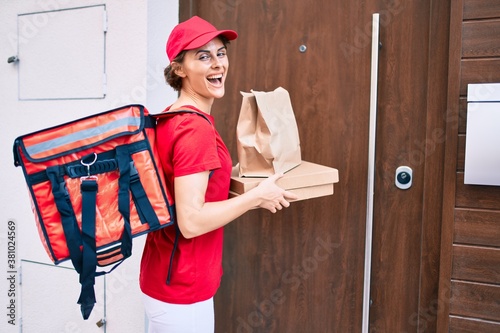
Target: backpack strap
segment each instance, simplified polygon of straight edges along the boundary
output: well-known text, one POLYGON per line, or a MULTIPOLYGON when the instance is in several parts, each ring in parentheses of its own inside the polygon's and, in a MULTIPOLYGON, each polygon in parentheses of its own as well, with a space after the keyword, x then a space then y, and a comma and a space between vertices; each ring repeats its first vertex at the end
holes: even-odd
MULTIPOLYGON (((208 117, 204 113, 198 112, 194 110, 177 110, 173 111, 167 111, 157 114, 149 116, 155 120, 155 124, 159 119, 170 118, 175 116, 175 115, 188 113, 191 114, 195 114, 202 117, 206 120, 212 125, 212 123, 208 117)), ((175 237, 172 251, 170 257, 168 270, 167 275, 166 284, 169 285, 171 280, 172 268, 173 262, 178 245, 179 238, 181 233, 177 223, 175 223, 175 237)), ((210 172, 209 178, 213 175, 213 169, 210 172)))
POLYGON ((80 275, 81 293, 77 303, 80 304, 82 316, 85 320, 88 319, 96 301, 94 288, 95 282, 97 260, 96 255, 95 227, 96 205, 96 199, 98 187, 97 178, 89 177, 81 180, 82 206, 82 241, 83 245, 82 254, 82 267, 80 275))
POLYGON ((157 122, 160 119, 169 118, 179 114, 186 114, 186 113, 199 115, 200 116, 207 120, 210 124, 212 124, 210 120, 206 114, 193 110, 175 110, 173 111, 166 111, 161 113, 148 115, 152 118, 157 122))
POLYGON ((55 204, 60 215, 64 233, 70 256, 73 266, 78 273, 81 274, 82 258, 80 247, 82 244, 81 235, 71 202, 69 194, 66 187, 62 172, 59 166, 53 166, 46 169, 46 174, 51 183, 52 191, 54 198, 55 204))
POLYGON ((122 255, 126 258, 130 256, 132 252, 132 236, 130 222, 130 192, 129 194, 130 186, 130 166, 131 158, 128 149, 123 146, 116 147, 116 158, 118 162, 118 167, 120 176, 118 181, 119 185, 118 196, 118 210, 122 215, 124 222, 124 229, 121 240, 122 244, 121 251, 122 249, 122 255))
MULTIPOLYGON (((170 258, 169 265, 166 282, 167 285, 170 285, 172 269, 172 266, 176 250, 178 245, 178 241, 181 233, 177 223, 175 224, 176 232, 173 247, 170 258)), ((209 179, 210 179, 214 171, 215 170, 211 170, 209 175, 209 179)))
POLYGON ((97 182, 93 179, 89 179, 83 180, 81 185, 82 197, 82 220, 86 222, 82 224, 82 232, 80 233, 76 219, 65 184, 64 179, 59 166, 48 167, 46 173, 51 183, 54 200, 60 215, 64 233, 70 256, 73 266, 80 276, 81 292, 78 302, 81 306, 82 317, 87 320, 96 302, 94 289, 96 260, 95 255, 95 207, 97 188, 97 182), (82 245, 83 251, 79 250, 82 245))
POLYGON ((150 229, 148 230, 153 231, 160 228, 160 222, 142 184, 140 180, 139 174, 132 160, 130 163, 130 190, 140 219, 143 223, 148 222, 150 229))
POLYGON ((175 223, 175 228, 176 230, 174 242, 172 251, 170 257, 169 265, 166 282, 167 285, 170 285, 172 269, 173 262, 176 250, 178 245, 178 241, 181 233, 180 234, 180 230, 177 223, 176 225, 175 223))

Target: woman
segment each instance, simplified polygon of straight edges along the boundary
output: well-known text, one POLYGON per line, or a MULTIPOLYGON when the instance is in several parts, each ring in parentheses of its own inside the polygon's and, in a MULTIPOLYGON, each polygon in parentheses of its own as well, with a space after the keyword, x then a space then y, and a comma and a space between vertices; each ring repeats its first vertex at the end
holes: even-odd
POLYGON ((149 332, 214 332, 213 297, 219 287, 222 274, 223 227, 252 208, 259 207, 275 212, 289 206, 289 200, 297 199, 295 195, 280 188, 275 183, 282 175, 278 174, 268 178, 252 191, 228 200, 229 185, 232 166, 230 154, 214 126, 214 119, 210 114, 214 99, 224 97, 224 86, 228 71, 227 44, 238 36, 235 31, 229 30, 218 30, 208 22, 195 16, 175 27, 169 37, 166 49, 170 64, 165 70, 166 81, 179 93, 179 98, 165 111, 188 110, 204 114, 182 113, 160 121, 157 128, 158 147, 167 183, 175 197, 178 231, 173 226, 148 234, 141 264, 140 284, 149 321, 149 332))

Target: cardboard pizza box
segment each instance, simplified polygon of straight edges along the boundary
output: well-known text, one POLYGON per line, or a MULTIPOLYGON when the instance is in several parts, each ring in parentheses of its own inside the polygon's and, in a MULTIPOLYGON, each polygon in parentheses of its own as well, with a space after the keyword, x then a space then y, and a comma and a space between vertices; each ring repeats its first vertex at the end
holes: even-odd
MULTIPOLYGON (((297 201, 330 195, 334 195, 334 184, 339 182, 338 170, 333 168, 305 161, 302 161, 300 165, 285 173, 283 177, 277 181, 277 185, 298 195, 299 197, 297 201)), ((239 168, 234 166, 232 173, 230 188, 230 197, 244 193, 257 186, 265 178, 249 177, 239 177, 239 168)))

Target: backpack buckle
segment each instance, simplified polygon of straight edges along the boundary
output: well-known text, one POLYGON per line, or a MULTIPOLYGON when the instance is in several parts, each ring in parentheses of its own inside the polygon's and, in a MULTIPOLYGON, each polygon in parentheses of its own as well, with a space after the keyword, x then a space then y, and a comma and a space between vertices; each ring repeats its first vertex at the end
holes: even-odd
POLYGON ((84 157, 80 160, 80 162, 83 166, 87 167, 87 175, 80 178, 81 181, 88 180, 97 180, 97 176, 93 175, 91 175, 90 171, 90 167, 95 164, 95 163, 97 160, 97 154, 95 153, 92 154, 94 155, 88 155, 84 157), (87 158, 93 156, 93 160, 89 162, 85 162, 85 161, 87 158))

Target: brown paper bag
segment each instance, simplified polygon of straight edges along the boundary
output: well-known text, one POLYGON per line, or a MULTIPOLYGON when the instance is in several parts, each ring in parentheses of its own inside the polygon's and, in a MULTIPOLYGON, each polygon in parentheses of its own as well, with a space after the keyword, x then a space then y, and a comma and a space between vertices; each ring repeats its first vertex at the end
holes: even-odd
POLYGON ((277 172, 285 172, 301 164, 301 154, 298 130, 289 95, 284 88, 280 87, 270 92, 260 92, 251 90, 251 92, 240 92, 243 96, 242 104, 236 130, 237 138, 237 148, 240 177, 267 177, 277 172))

